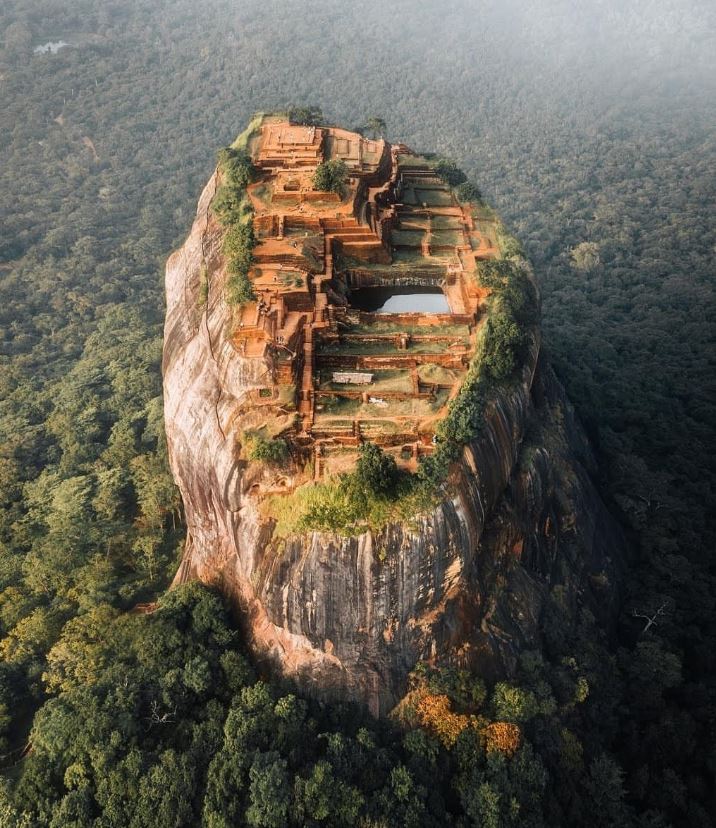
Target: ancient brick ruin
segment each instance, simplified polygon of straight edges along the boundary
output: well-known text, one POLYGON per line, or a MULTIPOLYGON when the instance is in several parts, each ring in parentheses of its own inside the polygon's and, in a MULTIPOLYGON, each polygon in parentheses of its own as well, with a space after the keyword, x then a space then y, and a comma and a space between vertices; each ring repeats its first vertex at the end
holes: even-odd
POLYGON ((401 466, 414 469, 420 456, 432 451, 436 426, 462 382, 475 346, 485 294, 475 277, 476 262, 498 255, 494 221, 477 205, 459 203, 450 187, 435 174, 433 163, 406 148, 333 127, 298 126, 276 118, 265 118, 248 145, 257 174, 247 191, 254 209, 255 261, 250 277, 258 300, 238 309, 232 341, 239 353, 250 358, 263 358, 274 368, 256 395, 269 410, 299 413, 282 435, 306 462, 312 461, 314 478, 350 468, 361 440, 369 439, 393 454, 401 466), (357 299, 378 291, 388 294, 407 291, 444 297, 442 312, 376 312, 363 308, 357 299), (343 194, 315 191, 312 181, 317 165, 328 159, 343 159, 349 172, 343 194))

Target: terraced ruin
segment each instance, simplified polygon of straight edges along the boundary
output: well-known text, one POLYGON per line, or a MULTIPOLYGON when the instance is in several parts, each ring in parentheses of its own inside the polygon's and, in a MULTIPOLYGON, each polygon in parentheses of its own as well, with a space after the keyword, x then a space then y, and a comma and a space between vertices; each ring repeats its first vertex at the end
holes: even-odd
POLYGON ((339 128, 294 125, 279 117, 263 117, 246 142, 255 171, 248 189, 256 242, 249 276, 256 298, 236 310, 232 342, 242 357, 263 359, 274 368, 254 397, 275 425, 270 436, 283 436, 313 469, 315 479, 351 468, 361 441, 370 440, 389 452, 403 468, 414 470, 420 457, 433 451, 434 430, 460 387, 476 345, 487 295, 475 276, 478 261, 497 256, 496 223, 480 205, 459 202, 452 188, 436 173, 434 161, 411 152, 405 145, 370 139, 339 128), (345 163, 346 177, 341 192, 316 191, 313 181, 318 165, 331 160, 345 163))

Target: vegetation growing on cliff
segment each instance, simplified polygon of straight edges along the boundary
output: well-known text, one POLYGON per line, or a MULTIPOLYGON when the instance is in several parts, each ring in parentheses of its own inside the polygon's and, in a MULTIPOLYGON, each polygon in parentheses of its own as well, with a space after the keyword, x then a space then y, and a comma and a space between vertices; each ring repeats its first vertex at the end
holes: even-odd
POLYGON ((252 209, 246 194, 246 188, 251 181, 253 173, 251 158, 245 150, 231 147, 221 149, 218 156, 218 165, 222 180, 212 203, 213 211, 226 230, 223 243, 223 251, 226 257, 229 276, 226 283, 227 299, 231 305, 242 305, 256 298, 249 276, 249 271, 253 261, 253 249, 255 245, 255 238, 252 219, 252 209))
POLYGON ((467 176, 458 166, 453 160, 442 158, 435 163, 435 171, 439 177, 452 187, 456 187, 467 182, 467 176))
POLYGON ((341 474, 317 483, 310 482, 301 486, 291 494, 270 497, 263 505, 265 515, 275 521, 274 534, 279 538, 309 530, 321 530, 349 534, 363 531, 367 528, 379 530, 389 522, 400 522, 413 525, 416 517, 435 501, 436 493, 414 485, 410 475, 399 471, 395 460, 372 443, 366 442, 361 445, 359 460, 353 472, 341 474))
POLYGON ((285 440, 281 438, 269 438, 257 433, 249 433, 244 435, 244 441, 247 455, 250 460, 275 464, 282 462, 288 457, 288 447, 285 440))
POLYGON ((459 201, 465 203, 469 202, 476 203, 480 203, 482 200, 482 194, 479 188, 472 181, 464 181, 455 188, 455 193, 459 201))
POLYGON ((438 486, 446 479, 450 465, 461 455, 462 447, 478 437, 484 422, 485 410, 495 389, 513 378, 518 370, 523 366, 530 329, 538 319, 537 297, 522 260, 504 258, 481 263, 478 274, 481 284, 491 290, 488 315, 467 374, 459 393, 449 406, 447 415, 438 426, 434 453, 422 459, 418 476, 425 486, 438 486))

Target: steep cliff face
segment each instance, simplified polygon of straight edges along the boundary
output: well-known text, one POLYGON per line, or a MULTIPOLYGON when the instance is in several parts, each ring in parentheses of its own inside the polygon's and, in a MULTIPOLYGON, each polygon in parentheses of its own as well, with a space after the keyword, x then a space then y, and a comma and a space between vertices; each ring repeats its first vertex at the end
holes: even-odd
POLYGON ((521 649, 541 644, 541 614, 549 591, 560 586, 562 601, 574 617, 582 604, 608 621, 615 600, 623 540, 590 481, 593 462, 591 451, 557 380, 539 356, 539 335, 532 334, 529 360, 520 379, 491 403, 480 438, 465 448, 449 479, 450 497, 411 525, 391 524, 379 532, 350 537, 316 531, 279 540, 260 511, 262 493, 290 488, 297 472, 289 462, 279 471, 240 460, 240 434, 262 421, 260 389, 275 367, 265 359, 246 358, 231 342, 232 310, 225 302, 225 272, 221 249, 222 231, 209 210, 218 183, 215 175, 202 193, 193 229, 182 248, 169 259, 166 275, 167 309, 164 360, 165 417, 172 469, 183 496, 188 529, 186 549, 176 582, 197 578, 230 594, 240 609, 250 644, 258 660, 292 678, 305 690, 323 698, 346 697, 366 703, 375 714, 387 712, 404 692, 407 676, 419 659, 470 666, 491 678, 510 674, 521 649), (202 280, 208 281, 208 295, 202 300, 202 280))

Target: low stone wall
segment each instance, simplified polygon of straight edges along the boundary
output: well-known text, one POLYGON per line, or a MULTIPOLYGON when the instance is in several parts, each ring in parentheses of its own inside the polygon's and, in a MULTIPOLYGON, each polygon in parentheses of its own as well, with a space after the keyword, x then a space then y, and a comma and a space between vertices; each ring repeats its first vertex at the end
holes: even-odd
POLYGON ((368 287, 409 286, 437 287, 446 280, 446 273, 439 269, 417 268, 407 273, 384 271, 375 271, 359 269, 353 269, 346 272, 346 283, 349 288, 356 289, 368 287))
POLYGON ((396 355, 340 354, 319 354, 317 358, 322 367, 353 370, 360 369, 370 370, 396 368, 404 369, 415 366, 418 362, 422 364, 436 364, 444 367, 461 368, 467 364, 469 356, 465 353, 458 353, 450 352, 435 354, 411 354, 407 353, 396 355))
POLYGON ((392 391, 384 391, 374 387, 372 390, 324 390, 314 392, 316 399, 321 399, 335 397, 354 399, 360 399, 366 396, 388 400, 405 401, 415 399, 431 399, 435 396, 430 392, 392 391))
POLYGON ((382 342, 388 344, 395 343, 396 347, 400 347, 400 342, 426 342, 451 343, 462 338, 458 335, 432 334, 408 334, 401 332, 396 333, 374 334, 369 333, 363 334, 330 334, 322 337, 322 343, 338 343, 341 341, 349 342, 380 343, 382 342))
POLYGON ((322 230, 321 224, 318 219, 294 215, 293 214, 284 216, 284 234, 288 233, 294 230, 308 230, 317 233, 322 230))
POLYGON ((258 265, 265 264, 281 264, 296 270, 304 270, 306 265, 305 259, 298 254, 278 253, 274 254, 262 253, 255 254, 255 260, 258 265))
POLYGON ((315 202, 331 202, 340 203, 341 199, 339 195, 331 192, 317 191, 285 191, 281 192, 275 192, 272 197, 273 204, 298 204, 304 202, 310 203, 315 202))
POLYGON ((368 263, 381 264, 389 264, 391 260, 390 254, 386 247, 372 234, 350 234, 343 237, 333 237, 333 255, 343 255, 364 261, 368 263))
POLYGON ((360 342, 394 342, 398 343, 404 340, 408 342, 427 342, 452 343, 461 337, 454 335, 430 334, 412 334, 398 333, 396 334, 345 334, 340 337, 345 341, 360 342))
POLYGON ((277 234, 278 222, 278 217, 275 215, 266 215, 264 216, 256 216, 254 219, 254 226, 255 230, 259 236, 274 236, 277 234))
POLYGON ((456 254, 457 245, 453 244, 440 244, 430 241, 429 244, 430 250, 434 252, 436 251, 443 252, 451 252, 456 254))
POLYGON ((454 314, 444 313, 432 314, 410 313, 380 314, 359 311, 360 324, 372 324, 378 322, 406 325, 418 325, 426 327, 437 326, 448 324, 457 324, 472 325, 475 320, 472 314, 454 314))

